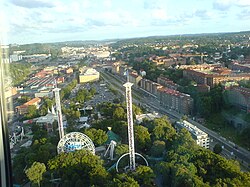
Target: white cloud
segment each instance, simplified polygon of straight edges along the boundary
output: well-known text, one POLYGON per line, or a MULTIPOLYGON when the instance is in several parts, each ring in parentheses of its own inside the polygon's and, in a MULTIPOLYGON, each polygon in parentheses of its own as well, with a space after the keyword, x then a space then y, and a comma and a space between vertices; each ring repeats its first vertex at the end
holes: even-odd
POLYGON ((216 17, 216 15, 212 12, 207 10, 203 10, 201 9, 199 10, 195 10, 194 15, 195 16, 205 20, 211 19, 216 17))
POLYGON ((250 1, 248 0, 215 0, 213 3, 213 7, 216 9, 223 11, 227 10, 233 6, 245 7, 250 6, 250 1))
POLYGON ((51 8, 55 6, 54 1, 44 0, 10 0, 11 3, 17 6, 23 7, 26 8, 51 8))
POLYGON ((213 5, 214 9, 217 9, 222 11, 227 10, 232 6, 232 0, 217 0, 213 2, 213 5))

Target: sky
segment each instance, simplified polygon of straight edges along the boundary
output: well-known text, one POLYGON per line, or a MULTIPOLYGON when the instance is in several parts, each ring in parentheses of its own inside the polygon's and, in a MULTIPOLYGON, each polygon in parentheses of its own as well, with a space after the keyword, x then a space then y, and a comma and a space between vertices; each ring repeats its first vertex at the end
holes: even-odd
POLYGON ((96 40, 126 38, 162 35, 188 34, 205 33, 230 32, 246 31, 250 30, 250 0, 0 0, 1 11, 0 14, 0 22, 1 42, 11 44, 42 43, 53 42, 79 40, 96 40))

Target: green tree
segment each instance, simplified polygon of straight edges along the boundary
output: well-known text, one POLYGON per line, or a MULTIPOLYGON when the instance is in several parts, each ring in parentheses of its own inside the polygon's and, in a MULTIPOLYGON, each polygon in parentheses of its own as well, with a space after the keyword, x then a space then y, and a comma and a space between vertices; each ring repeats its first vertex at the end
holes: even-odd
POLYGON ((249 139, 250 133, 250 128, 247 128, 243 130, 240 136, 241 141, 242 141, 245 146, 250 147, 250 143, 249 139))
POLYGON ((222 146, 221 145, 217 143, 214 147, 213 150, 214 153, 219 154, 222 152, 222 146))
POLYGON ((28 105, 27 114, 25 114, 25 117, 29 119, 34 118, 38 116, 38 111, 35 105, 30 105, 29 107, 28 105))
POLYGON ((90 185, 99 186, 106 186, 109 180, 109 175, 105 168, 103 166, 103 160, 101 160, 99 156, 94 155, 90 152, 86 150, 81 150, 77 151, 68 153, 62 153, 53 158, 54 159, 49 160, 48 165, 49 170, 53 173, 58 174, 62 178, 62 182, 71 181, 74 176, 74 181, 76 181, 80 179, 84 182, 84 186, 92 186, 90 185))
POLYGON ((96 94, 96 89, 92 87, 92 89, 91 87, 89 91, 92 97, 93 96, 96 94))
POLYGON ((134 116, 135 115, 139 115, 143 113, 141 109, 141 108, 134 104, 133 105, 132 107, 133 111, 134 116))
POLYGON ((115 187, 138 187, 140 186, 137 181, 136 181, 131 177, 124 173, 125 174, 117 174, 115 178, 113 180, 113 184, 110 186, 115 187))
POLYGON ((85 134, 93 141, 96 146, 99 146, 103 144, 108 140, 108 136, 107 136, 106 132, 100 129, 90 128, 91 129, 87 129, 84 131, 84 135, 85 134))
POLYGON ((197 170, 197 176, 202 177, 204 182, 209 182, 211 186, 249 186, 250 184, 250 173, 248 172, 243 172, 240 170, 240 166, 238 162, 226 159, 217 154, 214 153, 209 150, 204 149, 200 149, 200 150, 194 152, 193 157, 189 160, 196 166, 197 170))
POLYGON ((150 167, 146 166, 138 166, 136 169, 136 171, 131 173, 132 177, 141 185, 139 186, 151 187, 149 186, 154 186, 154 183, 155 175, 153 171, 150 167))
POLYGON ((44 163, 36 162, 34 162, 31 167, 26 170, 25 173, 29 179, 32 183, 38 184, 39 187, 40 187, 41 182, 43 177, 43 175, 46 171, 46 167, 44 163))
POLYGON ((9 66, 9 72, 12 79, 12 81, 13 85, 17 86, 18 85, 23 82, 24 82, 25 79, 29 77, 28 76, 31 72, 31 64, 27 63, 10 63, 9 66))
POLYGON ((115 154, 119 157, 124 154, 129 152, 129 148, 127 144, 120 144, 116 146, 115 150, 115 154))
POLYGON ((159 118, 154 120, 155 128, 153 130, 152 135, 155 140, 159 140, 171 142, 173 139, 176 133, 175 129, 173 128, 171 124, 167 119, 166 117, 162 117, 164 118, 159 118))
POLYGON ((113 119, 118 120, 124 120, 126 118, 126 114, 123 108, 122 107, 119 107, 115 108, 115 109, 113 113, 113 119))
POLYGON ((16 100, 20 103, 18 104, 23 104, 27 102, 32 99, 31 97, 24 95, 22 95, 21 98, 19 98, 16 100))
POLYGON ((150 147, 151 142, 150 135, 147 128, 143 126, 139 125, 135 125, 137 126, 134 126, 134 131, 135 141, 135 145, 139 150, 144 151, 150 147))
POLYGON ((165 145, 166 146, 164 141, 161 141, 157 140, 155 141, 154 141, 150 151, 151 155, 157 157, 161 157, 165 149, 165 145))

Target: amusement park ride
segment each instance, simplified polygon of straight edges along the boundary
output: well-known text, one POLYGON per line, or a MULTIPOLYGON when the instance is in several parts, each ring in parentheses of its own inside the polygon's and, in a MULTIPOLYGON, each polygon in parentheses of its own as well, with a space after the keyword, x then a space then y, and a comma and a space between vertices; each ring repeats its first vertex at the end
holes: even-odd
POLYGON ((135 152, 134 141, 134 135, 133 124, 133 120, 132 101, 132 92, 131 88, 133 84, 129 82, 128 71, 127 74, 127 82, 123 85, 126 89, 126 93, 125 98, 126 96, 127 114, 128 132, 129 149, 129 153, 126 153, 121 156, 118 160, 116 164, 116 171, 119 172, 119 163, 121 159, 128 155, 129 155, 129 166, 124 168, 128 168, 131 171, 135 171, 136 169, 136 160, 135 162, 136 155, 137 155, 142 158, 145 162, 145 163, 148 167, 148 163, 146 159, 140 154, 135 152))
MULTIPOLYGON (((64 136, 64 131, 63 126, 62 119, 59 90, 60 91, 59 87, 54 89, 55 94, 56 106, 56 110, 58 117, 58 125, 60 140, 57 147, 58 154, 62 153, 63 152, 71 152, 77 150, 84 149, 88 150, 94 154, 95 154, 95 149, 94 145, 92 141, 89 137, 82 133, 78 132, 72 132, 65 135, 64 136)), ((123 85, 126 89, 126 98, 127 112, 128 134, 129 148, 129 152, 124 154, 120 157, 115 165, 117 173, 118 171, 119 173, 119 164, 121 160, 122 159, 126 156, 129 155, 129 165, 125 167, 125 171, 135 171, 137 166, 136 161, 136 157, 141 157, 144 162, 148 167, 148 163, 146 159, 140 154, 135 152, 134 139, 133 121, 132 100, 131 88, 133 84, 134 83, 130 83, 128 77, 127 78, 127 82, 123 85)), ((116 144, 116 142, 112 140, 109 145, 105 152, 104 156, 106 156, 109 154, 110 161, 114 159, 114 151, 116 144)))
POLYGON ((95 148, 93 143, 91 139, 86 135, 82 133, 78 132, 73 132, 66 134, 64 134, 64 131, 62 117, 60 100, 60 96, 59 93, 60 89, 59 88, 55 88, 53 91, 55 92, 56 110, 57 115, 58 119, 58 124, 59 134, 60 140, 57 146, 57 150, 58 154, 59 154, 63 152, 67 152, 65 153, 76 151, 74 150, 79 150, 84 149, 88 150, 94 154, 95 154, 95 148))
POLYGON ((10 149, 12 149, 14 145, 18 142, 22 141, 25 135, 24 132, 24 128, 22 127, 18 127, 22 129, 21 130, 19 133, 14 132, 12 136, 10 138, 10 149))

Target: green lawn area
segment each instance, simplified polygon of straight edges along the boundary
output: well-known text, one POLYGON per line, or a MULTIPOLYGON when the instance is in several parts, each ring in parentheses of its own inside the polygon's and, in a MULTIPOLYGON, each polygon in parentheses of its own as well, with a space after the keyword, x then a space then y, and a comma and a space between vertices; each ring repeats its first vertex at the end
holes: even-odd
POLYGON ((210 129, 215 131, 220 134, 227 139, 245 148, 248 148, 249 150, 249 147, 246 147, 240 138, 240 132, 235 129, 234 127, 227 123, 221 114, 222 113, 217 113, 219 114, 214 114, 207 120, 206 121, 205 126, 210 129))

